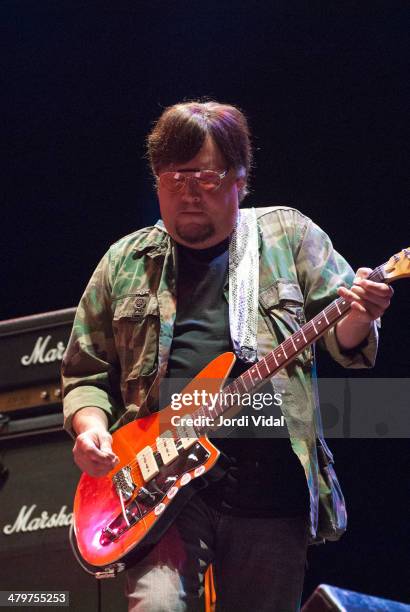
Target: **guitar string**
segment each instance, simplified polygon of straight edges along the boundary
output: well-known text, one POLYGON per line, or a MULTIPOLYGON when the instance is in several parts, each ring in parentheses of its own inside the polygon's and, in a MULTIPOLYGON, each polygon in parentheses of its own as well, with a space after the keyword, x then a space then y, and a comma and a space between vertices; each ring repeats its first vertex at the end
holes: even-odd
MULTIPOLYGON (((260 377, 258 382, 262 382, 272 376, 273 365, 281 369, 288 359, 281 359, 282 352, 290 361, 294 358, 298 351, 295 350, 292 340, 298 341, 297 336, 303 335, 301 329, 298 330, 257 363, 260 364, 265 362, 272 367, 267 368, 268 372, 264 377, 260 377)), ((324 310, 308 322, 302 326, 307 337, 307 341, 300 352, 312 343, 317 335, 315 328, 315 322, 318 327, 320 323, 324 318, 324 314, 325 310, 332 320, 334 314, 329 311, 337 309, 338 317, 342 316, 349 307, 340 314, 335 303, 337 302, 341 305, 345 305, 344 299, 339 298, 326 307, 324 310), (309 337, 312 331, 313 331, 313 337, 309 337)), ((241 384, 247 393, 254 385, 254 381, 252 378, 252 371, 255 365, 253 365, 227 387, 226 386, 224 396, 229 393, 228 389, 234 386, 238 386, 240 380, 241 384), (248 388, 246 381, 246 375, 250 380, 251 386, 248 388)), ((127 467, 131 470, 137 470, 143 479, 142 471, 137 459, 133 459, 121 469, 127 467)), ((204 405, 195 411, 196 414, 203 410, 210 410, 210 405, 204 405)), ((156 444, 149 445, 153 452, 161 454, 156 444)), ((326 324, 327 329, 335 323, 333 319, 330 324, 326 324)), ((177 445, 181 438, 174 438, 177 445)), ((194 426, 194 430, 198 435, 198 432, 194 426)), ((217 406, 221 407, 220 402, 217 406)))

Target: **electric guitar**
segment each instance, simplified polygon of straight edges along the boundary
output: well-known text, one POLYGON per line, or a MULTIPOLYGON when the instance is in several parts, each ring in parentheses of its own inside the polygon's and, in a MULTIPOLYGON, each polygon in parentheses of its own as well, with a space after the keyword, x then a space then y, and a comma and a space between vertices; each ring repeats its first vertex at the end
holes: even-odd
MULTIPOLYGON (((105 476, 97 478, 83 473, 77 488, 74 503, 74 529, 79 552, 86 562, 99 568, 120 562, 125 565, 132 559, 144 556, 152 545, 157 542, 193 494, 206 484, 203 477, 216 466, 220 453, 206 435, 215 429, 215 422, 223 414, 231 417, 240 410, 238 406, 222 400, 229 395, 252 393, 346 315, 351 305, 340 296, 328 306, 230 384, 223 386, 235 361, 235 355, 230 352, 224 353, 209 363, 185 388, 182 393, 202 398, 219 396, 219 402, 204 402, 194 411, 191 406, 184 406, 177 412, 170 405, 160 412, 133 421, 122 427, 113 434, 113 450, 120 459, 119 464, 105 476)), ((410 247, 391 257, 388 262, 374 269, 368 278, 373 281, 389 283, 410 275, 410 247)))

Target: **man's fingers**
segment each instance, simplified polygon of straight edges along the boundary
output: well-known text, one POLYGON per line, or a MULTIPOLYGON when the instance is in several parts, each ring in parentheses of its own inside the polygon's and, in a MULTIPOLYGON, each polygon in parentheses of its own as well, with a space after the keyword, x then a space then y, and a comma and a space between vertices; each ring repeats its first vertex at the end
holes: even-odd
POLYGON ((96 430, 88 430, 77 437, 73 452, 75 461, 78 466, 92 476, 102 476, 111 470, 119 461, 118 457, 113 452, 111 446, 111 436, 108 432, 96 430))
POLYGON ((391 297, 394 293, 394 289, 390 286, 384 283, 379 283, 362 278, 357 278, 357 276, 354 280, 354 286, 358 286, 369 292, 382 296, 387 296, 391 297))
POLYGON ((389 297, 381 297, 364 290, 358 286, 354 286, 350 290, 343 287, 338 288, 338 294, 349 302, 352 310, 361 316, 358 320, 367 321, 375 320, 382 316, 390 302, 389 297))
POLYGON ((354 300, 362 301, 368 303, 374 304, 378 306, 383 310, 387 308, 390 302, 390 294, 385 292, 382 294, 378 292, 369 291, 357 285, 349 289, 342 287, 340 289, 339 294, 343 297, 347 298, 349 301, 354 300))
POLYGON ((112 467, 111 465, 106 465, 84 458, 84 456, 78 457, 74 456, 75 462, 80 469, 85 472, 91 476, 96 477, 101 477, 107 474, 111 471, 112 467))
POLYGON ((384 310, 373 304, 369 302, 360 302, 354 301, 351 305, 352 310, 355 310, 360 313, 367 316, 370 320, 374 320, 378 318, 382 314, 384 310))
POLYGON ((107 432, 103 432, 103 433, 99 435, 99 446, 100 452, 110 459, 114 461, 118 461, 118 458, 112 450, 112 439, 111 435, 107 432))
POLYGON ((372 270, 371 268, 361 267, 363 268, 359 268, 356 272, 356 276, 355 281, 357 277, 358 278, 365 279, 371 274, 372 270))

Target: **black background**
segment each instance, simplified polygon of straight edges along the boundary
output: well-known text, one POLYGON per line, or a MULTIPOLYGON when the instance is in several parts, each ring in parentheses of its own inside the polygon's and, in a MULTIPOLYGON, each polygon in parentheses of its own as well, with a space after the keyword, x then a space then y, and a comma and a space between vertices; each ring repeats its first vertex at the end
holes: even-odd
MULTIPOLYGON (((1 220, 2 295, 0 317, 4 319, 76 305, 94 266, 111 243, 123 235, 157 220, 159 212, 144 152, 144 137, 164 107, 181 100, 205 96, 239 105, 249 117, 256 151, 251 194, 244 205, 264 206, 279 203, 297 207, 321 225, 354 267, 379 265, 410 243, 407 184, 409 81, 409 6, 407 2, 348 2, 238 1, 114 3, 14 1, 0 4, 2 149, 1 220)), ((335 440, 337 466, 350 509, 350 529, 340 543, 312 549, 306 584, 307 594, 320 580, 373 594, 405 600, 408 595, 408 483, 407 440, 335 440)), ((370 376, 409 377, 409 281, 397 282, 394 302, 384 318, 379 361, 370 376)), ((329 377, 341 374, 323 355, 320 373, 329 377)))

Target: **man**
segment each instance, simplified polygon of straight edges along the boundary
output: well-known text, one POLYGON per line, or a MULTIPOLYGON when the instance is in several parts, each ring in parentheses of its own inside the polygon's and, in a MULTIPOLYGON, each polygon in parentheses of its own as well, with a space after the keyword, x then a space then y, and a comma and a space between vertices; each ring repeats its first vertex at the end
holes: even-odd
MULTIPOLYGON (((113 245, 98 266, 82 298, 63 365, 65 427, 75 436, 74 457, 78 466, 93 476, 102 476, 115 467, 118 459, 111 450, 111 431, 130 418, 145 415, 157 408, 159 382, 192 377, 217 355, 233 348, 238 358, 231 374, 234 378, 290 335, 339 295, 352 304, 350 312, 320 340, 334 358, 347 367, 371 367, 377 347, 376 321, 388 306, 392 289, 365 279, 371 270, 362 268, 354 275, 345 260, 334 251, 327 235, 298 211, 283 206, 239 212, 239 204, 245 196, 251 163, 251 148, 246 118, 237 108, 212 102, 190 102, 167 108, 148 137, 148 152, 157 187, 162 222, 129 235, 113 245)), ((218 610, 273 610, 283 612, 299 609, 308 539, 338 538, 346 526, 343 498, 335 505, 338 485, 330 464, 326 475, 318 467, 318 458, 330 463, 331 455, 321 438, 312 384, 312 354, 309 348, 275 376, 274 385, 282 394, 282 407, 290 439, 260 438, 256 432, 215 442, 231 462, 226 476, 195 495, 147 558, 131 569, 128 575, 129 610, 154 611, 200 610, 204 573, 210 562, 214 564, 218 610)))

